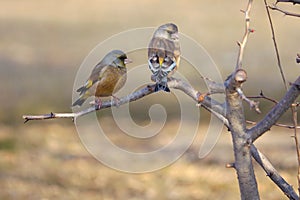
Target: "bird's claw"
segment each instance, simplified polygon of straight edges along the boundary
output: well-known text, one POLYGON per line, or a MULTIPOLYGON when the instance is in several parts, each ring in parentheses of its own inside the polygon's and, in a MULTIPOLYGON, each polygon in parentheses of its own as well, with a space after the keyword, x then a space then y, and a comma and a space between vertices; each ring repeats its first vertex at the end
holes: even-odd
POLYGON ((101 108, 102 104, 102 103, 101 99, 97 98, 93 101, 89 102, 89 104, 95 106, 95 109, 98 110, 101 108))
POLYGON ((117 97, 113 95, 112 94, 113 99, 112 103, 118 108, 120 105, 120 99, 117 97))

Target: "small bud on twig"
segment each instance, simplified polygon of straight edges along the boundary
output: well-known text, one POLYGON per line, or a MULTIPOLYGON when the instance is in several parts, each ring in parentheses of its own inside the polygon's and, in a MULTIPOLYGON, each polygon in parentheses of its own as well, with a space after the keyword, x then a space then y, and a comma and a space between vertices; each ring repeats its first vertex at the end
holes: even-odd
POLYGON ((245 70, 241 69, 238 69, 235 74, 235 81, 240 82, 238 83, 242 83, 245 82, 247 78, 247 74, 245 70))
POLYGON ((235 168, 235 163, 228 163, 224 166, 227 168, 235 168))

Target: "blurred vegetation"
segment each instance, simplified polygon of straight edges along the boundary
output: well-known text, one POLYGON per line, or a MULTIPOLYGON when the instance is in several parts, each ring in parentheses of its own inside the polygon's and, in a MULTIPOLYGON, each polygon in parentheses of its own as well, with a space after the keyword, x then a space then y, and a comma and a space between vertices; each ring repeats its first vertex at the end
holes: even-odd
MULTIPOLYGON (((230 137, 225 132, 214 152, 206 160, 189 159, 190 155, 197 154, 199 144, 205 135, 198 136, 194 145, 184 159, 169 167, 158 172, 139 175, 126 174, 112 170, 100 164, 87 153, 80 142, 72 122, 68 120, 59 120, 32 122, 23 126, 22 115, 55 112, 69 112, 74 80, 78 69, 85 56, 100 42, 115 34, 132 28, 155 27, 166 22, 175 22, 181 32, 190 36, 204 46, 218 66, 224 80, 228 75, 236 63, 237 49, 236 41, 241 39, 244 29, 244 19, 240 11, 245 5, 246 1, 186 1, 180 0, 170 1, 100 0, 83 1, 35 0, 0 0, 1 9, 0 16, 0 101, 0 184, 0 199, 52 199, 56 198, 73 199, 85 198, 95 199, 236 199, 239 195, 234 171, 223 169, 224 164, 231 161, 230 137)), ((243 89, 247 95, 258 95, 262 89, 265 94, 278 100, 285 92, 277 66, 268 23, 262 1, 254 1, 251 24, 255 32, 251 35, 245 52, 244 65, 249 77, 243 89)), ((287 80, 291 83, 300 73, 300 67, 295 62, 296 53, 300 53, 299 18, 285 17, 281 13, 271 12, 273 19, 281 58, 287 80)), ((271 137, 265 138, 266 150, 288 180, 296 185, 295 159, 292 141, 289 137, 292 133, 286 130, 287 134, 279 133, 275 139, 271 137)), ((142 100, 131 104, 134 119, 143 124, 149 120, 147 108, 154 102, 163 102, 171 116, 170 123, 177 123, 178 110, 174 109, 175 101, 170 102, 165 95, 145 98, 146 106, 142 100)), ((274 185, 267 179, 262 171, 258 170, 259 185, 263 199, 282 199, 283 194, 278 190, 274 191, 274 185)), ((204 84, 196 79, 193 84, 198 90, 206 90, 204 84)), ((261 118, 248 109, 245 109, 248 117, 254 120, 261 118)), ((262 101, 262 111, 267 112, 273 105, 262 101)), ((110 120, 110 111, 102 112, 103 120, 110 120)), ((288 9, 300 13, 300 7, 289 5, 288 9)), ((180 72, 193 75, 181 67, 180 72)), ((201 121, 201 128, 205 130, 205 122, 201 121)), ((285 121, 290 119, 288 114, 285 121)))

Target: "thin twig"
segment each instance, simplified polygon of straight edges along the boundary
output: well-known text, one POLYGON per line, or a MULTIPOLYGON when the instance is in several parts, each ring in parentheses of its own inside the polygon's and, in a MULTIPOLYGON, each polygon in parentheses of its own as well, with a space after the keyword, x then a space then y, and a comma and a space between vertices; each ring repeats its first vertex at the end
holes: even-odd
POLYGON ((269 10, 269 7, 266 1, 267 0, 264 0, 264 2, 266 10, 270 25, 272 36, 272 38, 276 54, 277 62, 281 75, 286 91, 288 90, 286 81, 282 67, 278 49, 276 40, 275 36, 275 32, 274 29, 273 24, 269 10))
POLYGON ((262 90, 259 95, 260 96, 247 96, 247 98, 252 99, 264 99, 268 101, 273 102, 275 104, 276 104, 279 102, 271 98, 264 95, 262 90))
POLYGON ((245 15, 245 30, 244 35, 242 41, 243 42, 238 42, 239 48, 238 57, 236 66, 236 70, 242 68, 242 63, 244 52, 245 47, 248 39, 249 34, 254 31, 251 29, 250 28, 250 12, 252 5, 253 0, 249 0, 248 3, 247 7, 245 11, 241 10, 245 15))
POLYGON ((268 113, 264 118, 253 127, 248 130, 247 132, 250 136, 251 135, 253 143, 258 137, 262 135, 272 127, 282 115, 282 114, 286 112, 297 98, 300 94, 300 75, 294 83, 293 83, 291 87, 285 95, 268 113))
POLYGON ((298 200, 299 198, 298 196, 291 185, 289 185, 273 166, 266 156, 264 156, 252 143, 251 148, 251 152, 252 156, 257 162, 264 170, 269 178, 277 185, 288 198, 294 200, 298 200))
POLYGON ((224 166, 227 168, 235 168, 235 163, 228 163, 224 166))
MULTIPOLYGON (((277 45, 276 43, 274 31, 271 19, 269 12, 269 8, 273 10, 276 10, 281 12, 285 14, 286 15, 297 17, 300 17, 300 15, 295 13, 290 13, 292 12, 285 11, 277 7, 275 3, 273 7, 267 5, 266 0, 264 0, 270 23, 272 31, 273 39, 277 57, 278 62, 278 66, 280 70, 282 77, 286 89, 287 91, 287 85, 285 80, 284 73, 283 73, 280 61, 279 56, 277 45)), ((291 104, 291 110, 293 119, 294 127, 294 137, 296 148, 296 152, 298 163, 298 172, 297 176, 298 184, 298 191, 300 195, 300 150, 297 133, 297 116, 296 107, 293 107, 291 104)), ((300 3, 299 1, 283 0, 277 0, 277 2, 276 3, 281 2, 293 2, 294 4, 299 3, 300 3)), ((299 54, 298 56, 297 54, 296 62, 298 63, 299 54)))
POLYGON ((272 6, 268 6, 268 8, 272 9, 270 10, 275 10, 280 12, 284 14, 284 15, 296 17, 300 17, 300 14, 294 13, 287 11, 284 10, 276 6, 278 5, 274 4, 272 6))
POLYGON ((261 112, 259 108, 259 102, 257 102, 253 101, 246 97, 241 89, 242 88, 237 88, 236 90, 242 99, 247 102, 250 106, 250 109, 254 109, 259 115, 261 112))

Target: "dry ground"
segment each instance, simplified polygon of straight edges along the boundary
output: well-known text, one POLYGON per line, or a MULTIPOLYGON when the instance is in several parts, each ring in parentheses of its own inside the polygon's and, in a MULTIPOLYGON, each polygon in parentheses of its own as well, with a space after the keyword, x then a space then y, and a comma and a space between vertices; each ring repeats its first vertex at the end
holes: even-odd
MULTIPOLYGON (((225 168, 225 164, 232 161, 232 153, 230 135, 225 130, 212 152, 206 158, 199 160, 196 155, 199 149, 199 144, 203 139, 202 130, 206 127, 201 127, 198 136, 189 150, 175 163, 158 171, 141 174, 129 174, 111 169, 95 159, 86 151, 77 134, 74 126, 65 124, 55 123, 33 122, 14 128, 5 126, 1 126, 0 163, 0 199, 102 199, 106 200, 113 199, 213 199, 238 199, 239 195, 236 177, 234 170, 225 168)), ((291 137, 291 132, 276 129, 263 137, 257 146, 270 158, 283 177, 296 188, 296 160, 293 141, 291 137)), ((260 192, 262 199, 283 199, 284 195, 268 178, 259 166, 255 166, 260 192)), ((109 124, 111 119, 102 119, 109 124)), ((169 128, 162 134, 168 134, 169 128)), ((162 143, 164 141, 156 141, 162 143)))

